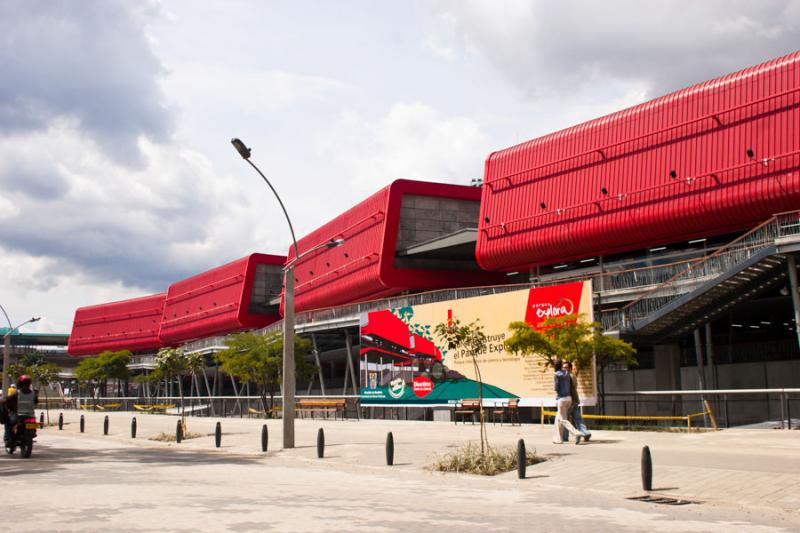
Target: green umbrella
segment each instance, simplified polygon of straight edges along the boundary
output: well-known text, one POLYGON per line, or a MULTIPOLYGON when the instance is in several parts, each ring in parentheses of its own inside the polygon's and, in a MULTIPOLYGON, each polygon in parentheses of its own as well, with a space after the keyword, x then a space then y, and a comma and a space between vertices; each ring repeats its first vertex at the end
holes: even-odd
MULTIPOLYGON (((464 378, 465 379, 447 380, 434 383, 434 388, 430 393, 421 398, 415 395, 410 385, 406 384, 402 395, 396 399, 389 394, 389 387, 385 386, 375 389, 361 388, 361 401, 365 404, 408 404, 431 405, 446 405, 455 403, 467 398, 479 398, 479 385, 477 381, 464 378)), ((517 398, 518 396, 493 385, 484 383, 482 387, 483 399, 500 399, 517 398)))

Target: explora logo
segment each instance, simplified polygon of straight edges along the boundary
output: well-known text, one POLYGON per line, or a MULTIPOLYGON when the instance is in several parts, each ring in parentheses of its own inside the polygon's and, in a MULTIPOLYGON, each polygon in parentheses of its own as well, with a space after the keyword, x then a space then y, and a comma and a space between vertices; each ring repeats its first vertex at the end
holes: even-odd
POLYGON ((574 314, 574 304, 569 298, 563 298, 554 305, 550 303, 541 303, 533 304, 532 306, 535 310, 536 316, 541 319, 544 318, 552 318, 570 315, 574 314))

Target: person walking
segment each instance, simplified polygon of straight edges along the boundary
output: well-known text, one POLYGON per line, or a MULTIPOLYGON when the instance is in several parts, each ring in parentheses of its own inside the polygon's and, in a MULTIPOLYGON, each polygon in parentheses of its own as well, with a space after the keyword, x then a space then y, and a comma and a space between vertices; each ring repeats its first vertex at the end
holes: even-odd
POLYGON ((569 372, 563 369, 563 365, 561 361, 556 361, 555 365, 554 386, 556 394, 556 401, 557 413, 555 418, 553 444, 561 444, 565 441, 562 437, 562 428, 566 429, 568 433, 576 437, 576 444, 580 444, 582 436, 569 421, 569 410, 572 404, 571 390, 571 380, 569 372))
MULTIPOLYGON (((574 371, 574 367, 571 362, 567 361, 563 363, 563 368, 570 376, 570 394, 572 401, 569 414, 569 419, 572 424, 579 431, 586 442, 590 441, 591 434, 584 422, 582 415, 582 410, 580 406, 577 377, 574 371)), ((562 433, 563 440, 569 440, 569 433, 564 429, 562 433)))

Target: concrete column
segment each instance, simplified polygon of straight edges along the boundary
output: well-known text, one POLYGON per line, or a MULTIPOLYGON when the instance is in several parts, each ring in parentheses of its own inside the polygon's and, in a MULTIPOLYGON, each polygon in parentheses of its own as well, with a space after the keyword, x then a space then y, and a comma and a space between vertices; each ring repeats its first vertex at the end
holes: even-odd
POLYGON ((714 389, 718 388, 715 366, 715 359, 714 348, 712 338, 711 326, 710 322, 705 324, 706 352, 708 363, 708 370, 709 376, 707 381, 709 384, 709 388, 714 389))
POLYGON ((324 380, 322 367, 320 361, 318 347, 315 334, 312 333, 311 335, 313 347, 313 351, 315 359, 316 364, 318 368, 318 375, 320 382, 321 392, 322 396, 326 396, 326 392, 324 380))
MULTIPOLYGON (((655 381, 657 390, 682 390, 680 366, 680 348, 678 344, 654 345, 655 381)), ((670 400, 664 399, 657 402, 657 407, 658 415, 670 416, 678 416, 682 411, 682 405, 680 397, 673 396, 670 400)))
POLYGON ((796 261, 795 257, 792 255, 787 255, 787 263, 790 285, 794 314, 796 334, 798 339, 798 343, 800 346, 800 294, 798 294, 798 281, 796 261))
POLYGON ((358 394, 359 389, 359 385, 355 375, 353 362, 352 357, 352 345, 349 333, 345 329, 345 338, 347 357, 347 370, 349 371, 351 380, 353 386, 354 394, 358 394))
POLYGON ((700 330, 697 327, 694 331, 694 342, 697 366, 696 369, 698 380, 698 390, 705 390, 705 380, 703 376, 704 372, 703 353, 700 330))

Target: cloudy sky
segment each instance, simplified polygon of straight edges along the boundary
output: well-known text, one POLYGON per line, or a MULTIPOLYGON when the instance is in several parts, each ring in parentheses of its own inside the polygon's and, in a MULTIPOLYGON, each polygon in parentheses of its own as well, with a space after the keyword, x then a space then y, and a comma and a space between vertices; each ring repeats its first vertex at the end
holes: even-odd
POLYGON ((290 238, 273 196, 228 143, 236 135, 253 148, 253 159, 274 180, 301 236, 395 178, 413 178, 466 184, 481 174, 487 153, 648 99, 682 87, 794 51, 800 42, 800 1, 665 1, 661 2, 407 1, 165 1, 161 2, 0 0, 0 301, 16 323, 36 314, 45 318, 29 330, 69 331, 75 307, 163 291, 170 282, 256 251, 286 254, 290 238))

